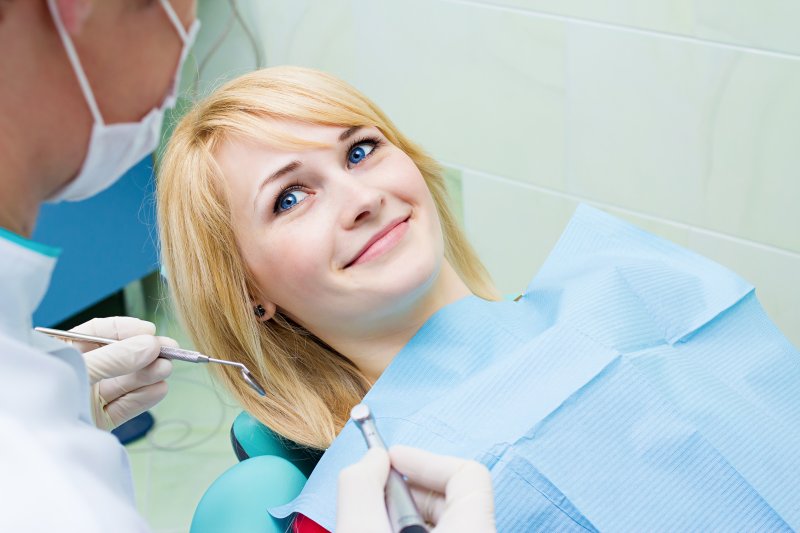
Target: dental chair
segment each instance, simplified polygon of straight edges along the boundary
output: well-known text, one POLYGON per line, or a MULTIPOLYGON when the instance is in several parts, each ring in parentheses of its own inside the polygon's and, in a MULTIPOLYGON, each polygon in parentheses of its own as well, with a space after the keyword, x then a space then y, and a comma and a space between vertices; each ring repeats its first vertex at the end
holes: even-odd
MULTIPOLYGON (((288 529, 288 522, 274 519, 266 509, 287 503, 299 494, 311 472, 321 457, 322 452, 305 448, 283 439, 243 411, 235 420, 231 429, 231 441, 236 455, 240 462, 229 469, 213 482, 198 504, 192 521, 190 533, 285 533, 288 529)), ((506 294, 503 299, 517 301, 521 298, 522 294, 506 294)))
POLYGON ((321 451, 307 449, 283 439, 248 414, 243 411, 235 420, 231 428, 231 440, 235 454, 240 461, 217 478, 207 490, 197 505, 189 533, 285 533, 288 529, 288 522, 275 519, 267 512, 268 508, 290 502, 299 494, 311 472, 321 456, 321 451))

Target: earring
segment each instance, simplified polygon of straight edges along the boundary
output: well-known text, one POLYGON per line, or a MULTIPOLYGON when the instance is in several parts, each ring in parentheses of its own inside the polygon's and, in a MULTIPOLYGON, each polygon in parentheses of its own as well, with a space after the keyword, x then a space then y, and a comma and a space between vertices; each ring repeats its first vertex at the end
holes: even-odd
POLYGON ((266 313, 265 309, 262 305, 258 304, 258 305, 254 306, 253 311, 254 309, 254 313, 258 318, 262 318, 266 313))

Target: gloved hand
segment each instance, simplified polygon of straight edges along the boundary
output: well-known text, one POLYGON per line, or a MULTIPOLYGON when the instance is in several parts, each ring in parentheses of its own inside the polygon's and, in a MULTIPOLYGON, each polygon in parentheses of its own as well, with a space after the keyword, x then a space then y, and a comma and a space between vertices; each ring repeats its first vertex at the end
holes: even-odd
POLYGON ((353 533, 359 532, 391 533, 384 500, 384 487, 388 476, 390 460, 393 467, 408 478, 408 483, 421 514, 426 521, 435 526, 431 531, 436 533, 471 532, 495 532, 493 495, 491 478, 487 469, 479 463, 458 458, 440 455, 404 446, 394 446, 388 453, 379 449, 372 449, 357 463, 342 470, 339 477, 336 532, 353 533))
POLYGON ((177 347, 177 342, 167 337, 155 337, 155 325, 149 322, 130 317, 94 318, 70 331, 102 337, 125 340, 98 348, 96 344, 74 341, 72 345, 81 350, 87 367, 92 393, 93 416, 97 427, 110 430, 154 406, 164 398, 167 392, 167 384, 164 380, 172 373, 172 362, 158 357, 161 345, 177 347))

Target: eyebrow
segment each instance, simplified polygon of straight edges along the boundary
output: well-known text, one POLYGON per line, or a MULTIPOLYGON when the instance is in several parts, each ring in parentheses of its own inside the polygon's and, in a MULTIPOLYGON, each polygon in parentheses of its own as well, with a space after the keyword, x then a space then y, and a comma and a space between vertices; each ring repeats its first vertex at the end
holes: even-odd
MULTIPOLYGON (((256 208, 256 203, 259 196, 264 187, 269 183, 285 175, 295 171, 302 166, 301 161, 295 160, 282 167, 271 174, 265 179, 260 184, 254 198, 254 211, 256 208)), ((340 134, 338 138, 339 142, 343 142, 352 136, 358 131, 364 127, 362 126, 352 126, 340 134)))
POLYGON ((353 126, 344 131, 339 137, 339 141, 342 142, 346 140, 359 130, 364 126, 353 126))
POLYGON ((259 188, 259 193, 261 188, 269 182, 279 178, 298 169, 302 164, 299 160, 295 160, 284 166, 279 169, 273 173, 263 181, 259 188))
POLYGON ((268 184, 274 180, 294 171, 301 167, 302 163, 297 160, 295 160, 275 171, 260 183, 253 200, 253 206, 254 212, 257 208, 257 202, 261 193, 266 186, 268 184))

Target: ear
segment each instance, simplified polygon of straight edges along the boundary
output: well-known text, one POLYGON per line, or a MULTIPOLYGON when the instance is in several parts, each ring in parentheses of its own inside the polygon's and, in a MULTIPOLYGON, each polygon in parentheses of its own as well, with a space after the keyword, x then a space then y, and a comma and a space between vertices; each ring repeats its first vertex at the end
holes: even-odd
POLYGON ((251 302, 252 306, 254 310, 254 315, 258 321, 265 322, 273 318, 275 314, 277 309, 275 304, 266 300, 261 302, 251 302), (263 308, 263 314, 261 311, 263 308))
POLYGON ((57 5, 61 18, 68 33, 73 36, 79 34, 83 27, 84 23, 91 13, 93 6, 93 0, 57 0, 57 5))

